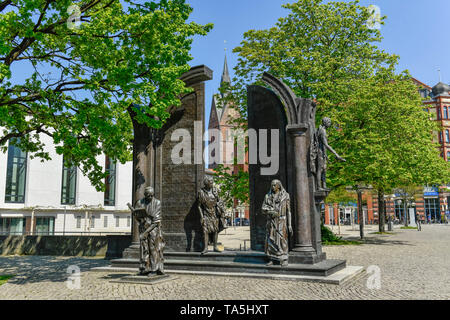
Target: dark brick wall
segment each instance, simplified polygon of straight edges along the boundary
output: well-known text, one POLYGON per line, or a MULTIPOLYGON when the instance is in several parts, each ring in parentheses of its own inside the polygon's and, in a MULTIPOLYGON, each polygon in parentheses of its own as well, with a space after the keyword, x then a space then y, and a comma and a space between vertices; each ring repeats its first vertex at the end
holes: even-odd
POLYGON ((128 247, 131 243, 131 236, 114 236, 0 236, 0 255, 12 255, 16 254, 23 255, 39 255, 62 256, 98 256, 108 258, 120 258, 124 249, 128 247))
MULTIPOLYGON (((192 86, 194 92, 182 98, 182 105, 180 113, 174 116, 170 128, 166 130, 164 140, 156 155, 157 159, 157 166, 155 174, 155 184, 156 196, 162 201, 162 224, 167 251, 201 251, 201 232, 200 219, 196 203, 197 195, 202 185, 204 174, 204 164, 194 164, 194 121, 201 121, 201 134, 203 138, 204 118, 204 95, 205 85, 202 81, 192 86), (191 135, 191 164, 172 164, 171 153, 174 147, 180 141, 171 141, 171 134, 178 129, 186 129, 191 135)), ((201 155, 203 157, 204 144, 202 140, 200 145, 201 155)))
MULTIPOLYGON (((279 169, 277 174, 269 176, 265 175, 261 175, 260 170, 262 166, 259 162, 258 157, 258 164, 249 164, 250 182, 250 220, 251 246, 252 250, 263 251, 264 249, 266 233, 266 219, 261 213, 261 209, 265 195, 269 192, 272 180, 277 179, 281 181, 285 189, 287 189, 286 130, 287 120, 283 105, 278 97, 272 91, 260 86, 248 86, 248 127, 257 130, 257 132, 261 129, 278 129, 280 134, 279 139, 279 169)), ((270 130, 268 130, 268 153, 271 149, 270 130)), ((259 148, 254 145, 249 145, 250 151, 254 148, 259 148)), ((291 206, 293 201, 291 199, 291 206)))

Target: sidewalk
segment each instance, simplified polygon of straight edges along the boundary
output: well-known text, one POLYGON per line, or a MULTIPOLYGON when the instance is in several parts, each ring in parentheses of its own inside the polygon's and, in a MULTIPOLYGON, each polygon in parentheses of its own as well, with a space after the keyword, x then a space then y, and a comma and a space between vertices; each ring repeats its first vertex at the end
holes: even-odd
MULTIPOLYGON (((360 234, 359 225, 354 224, 353 226, 345 225, 341 225, 340 227, 336 225, 326 225, 333 233, 345 240, 356 240, 360 239, 360 234), (341 230, 339 234, 339 229, 341 230)), ((379 232, 379 225, 364 225, 364 237, 378 236, 373 233, 379 232)), ((394 233, 400 230, 404 225, 401 224, 393 225, 393 231, 388 231, 388 226, 386 223, 385 228, 385 232, 390 232, 394 233)), ((422 225, 422 229, 424 226, 426 227, 427 225, 422 225)))
MULTIPOLYGON (((219 234, 218 241, 223 244, 226 250, 239 250, 250 249, 250 226, 231 226, 219 234)), ((346 240, 356 240, 360 239, 359 225, 352 225, 354 226, 342 225, 340 227, 336 225, 326 225, 332 232, 346 240)), ((379 225, 364 225, 364 236, 368 237, 379 236, 373 233, 379 232, 379 225)), ((400 225, 393 225, 393 233, 403 229, 399 229, 404 226, 399 224, 400 225)), ((385 228, 386 232, 390 232, 386 223, 385 228)), ((430 225, 424 224, 423 223, 422 228, 425 228, 430 225)), ((438 226, 450 226, 450 225, 435 225, 438 226)))
POLYGON ((230 226, 219 234, 218 241, 222 243, 226 251, 227 250, 250 250, 250 226, 230 226))

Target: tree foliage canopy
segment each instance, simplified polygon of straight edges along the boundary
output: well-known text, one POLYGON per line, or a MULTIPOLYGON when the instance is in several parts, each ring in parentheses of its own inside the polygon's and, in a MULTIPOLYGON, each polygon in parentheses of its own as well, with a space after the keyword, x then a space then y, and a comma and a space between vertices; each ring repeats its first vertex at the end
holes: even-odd
MULTIPOLYGON (((376 44, 382 40, 380 29, 368 28, 367 24, 372 14, 369 8, 359 5, 359 1, 323 3, 323 0, 300 0, 294 3, 282 5, 291 12, 285 17, 280 18, 274 27, 264 30, 250 30, 244 34, 244 41, 232 51, 239 54, 238 65, 234 68, 235 74, 233 91, 235 95, 230 95, 241 107, 242 116, 246 119, 246 84, 262 84, 259 80, 263 72, 268 72, 284 81, 299 97, 316 99, 319 105, 319 113, 323 113, 345 99, 348 89, 346 85, 349 79, 364 79, 378 72, 393 72, 398 61, 398 56, 389 54, 378 48, 376 44)), ((384 24, 385 17, 381 17, 380 24, 384 24)))
POLYGON ((184 0, 165 0, 146 2, 141 4, 128 0, 5 0, 0 2, 0 146, 6 149, 8 140, 13 139, 20 148, 31 153, 31 157, 50 158, 42 140, 42 135, 48 135, 55 143, 57 153, 62 155, 71 164, 79 166, 97 188, 101 190, 104 174, 96 158, 103 153, 122 163, 129 160, 133 136, 130 111, 136 112, 135 120, 154 128, 160 128, 170 115, 169 108, 180 104, 179 96, 189 91, 178 77, 189 69, 188 61, 192 59, 189 53, 194 35, 205 35, 213 26, 186 22, 192 10, 184 0))
POLYGON ((348 162, 344 164, 332 163, 330 173, 330 177, 334 184, 340 184, 347 185, 352 183, 359 182, 372 185, 374 189, 389 192, 396 188, 408 185, 445 184, 450 180, 450 165, 439 156, 439 145, 433 142, 434 135, 439 129, 435 122, 430 120, 430 115, 424 111, 423 103, 416 86, 407 74, 388 79, 381 77, 374 77, 363 81, 355 80, 348 84, 353 88, 346 101, 335 108, 331 111, 331 116, 335 121, 335 125, 332 144, 343 153, 348 162))
MULTIPOLYGON (((375 189, 390 191, 396 186, 412 184, 419 185, 448 182, 449 166, 439 156, 437 145, 433 143, 433 132, 439 130, 423 109, 421 99, 407 72, 399 74, 395 72, 399 57, 379 49, 377 45, 382 39, 380 29, 371 28, 367 23, 373 14, 370 9, 360 5, 358 1, 325 3, 321 0, 299 0, 294 3, 284 5, 290 12, 286 17, 280 18, 274 27, 266 30, 250 30, 244 34, 244 39, 234 52, 240 54, 232 86, 226 85, 222 89, 228 93, 222 102, 237 106, 242 118, 232 124, 245 128, 247 123, 246 87, 251 84, 266 85, 259 80, 263 72, 268 72, 281 79, 294 90, 297 96, 317 100, 317 120, 326 115, 334 121, 335 127, 329 130, 329 142, 340 155, 348 160, 344 163, 336 163, 332 161, 328 171, 331 186, 354 186, 358 184, 371 184, 375 189)), ((380 26, 384 25, 385 17, 380 17, 380 26)))

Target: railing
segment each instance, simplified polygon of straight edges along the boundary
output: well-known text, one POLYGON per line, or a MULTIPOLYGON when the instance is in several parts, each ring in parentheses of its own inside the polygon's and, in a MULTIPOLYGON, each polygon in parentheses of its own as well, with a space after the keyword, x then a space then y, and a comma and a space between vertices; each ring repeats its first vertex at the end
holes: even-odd
POLYGON ((77 232, 69 231, 65 231, 67 232, 20 232, 22 233, 16 232, 0 232, 0 236, 25 236, 29 235, 38 236, 96 236, 117 235, 131 235, 131 232, 91 232, 87 231, 87 232, 83 231, 77 232))

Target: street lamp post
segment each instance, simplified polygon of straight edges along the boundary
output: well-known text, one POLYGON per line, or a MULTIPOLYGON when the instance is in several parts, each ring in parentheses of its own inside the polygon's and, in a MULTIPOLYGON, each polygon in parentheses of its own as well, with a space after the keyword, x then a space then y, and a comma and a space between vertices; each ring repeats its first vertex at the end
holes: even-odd
POLYGON ((354 191, 356 188, 357 196, 357 211, 359 223, 360 235, 361 240, 365 239, 364 238, 364 217, 362 205, 363 205, 362 195, 364 191, 372 189, 372 187, 370 186, 362 185, 358 185, 353 188, 354 191))

